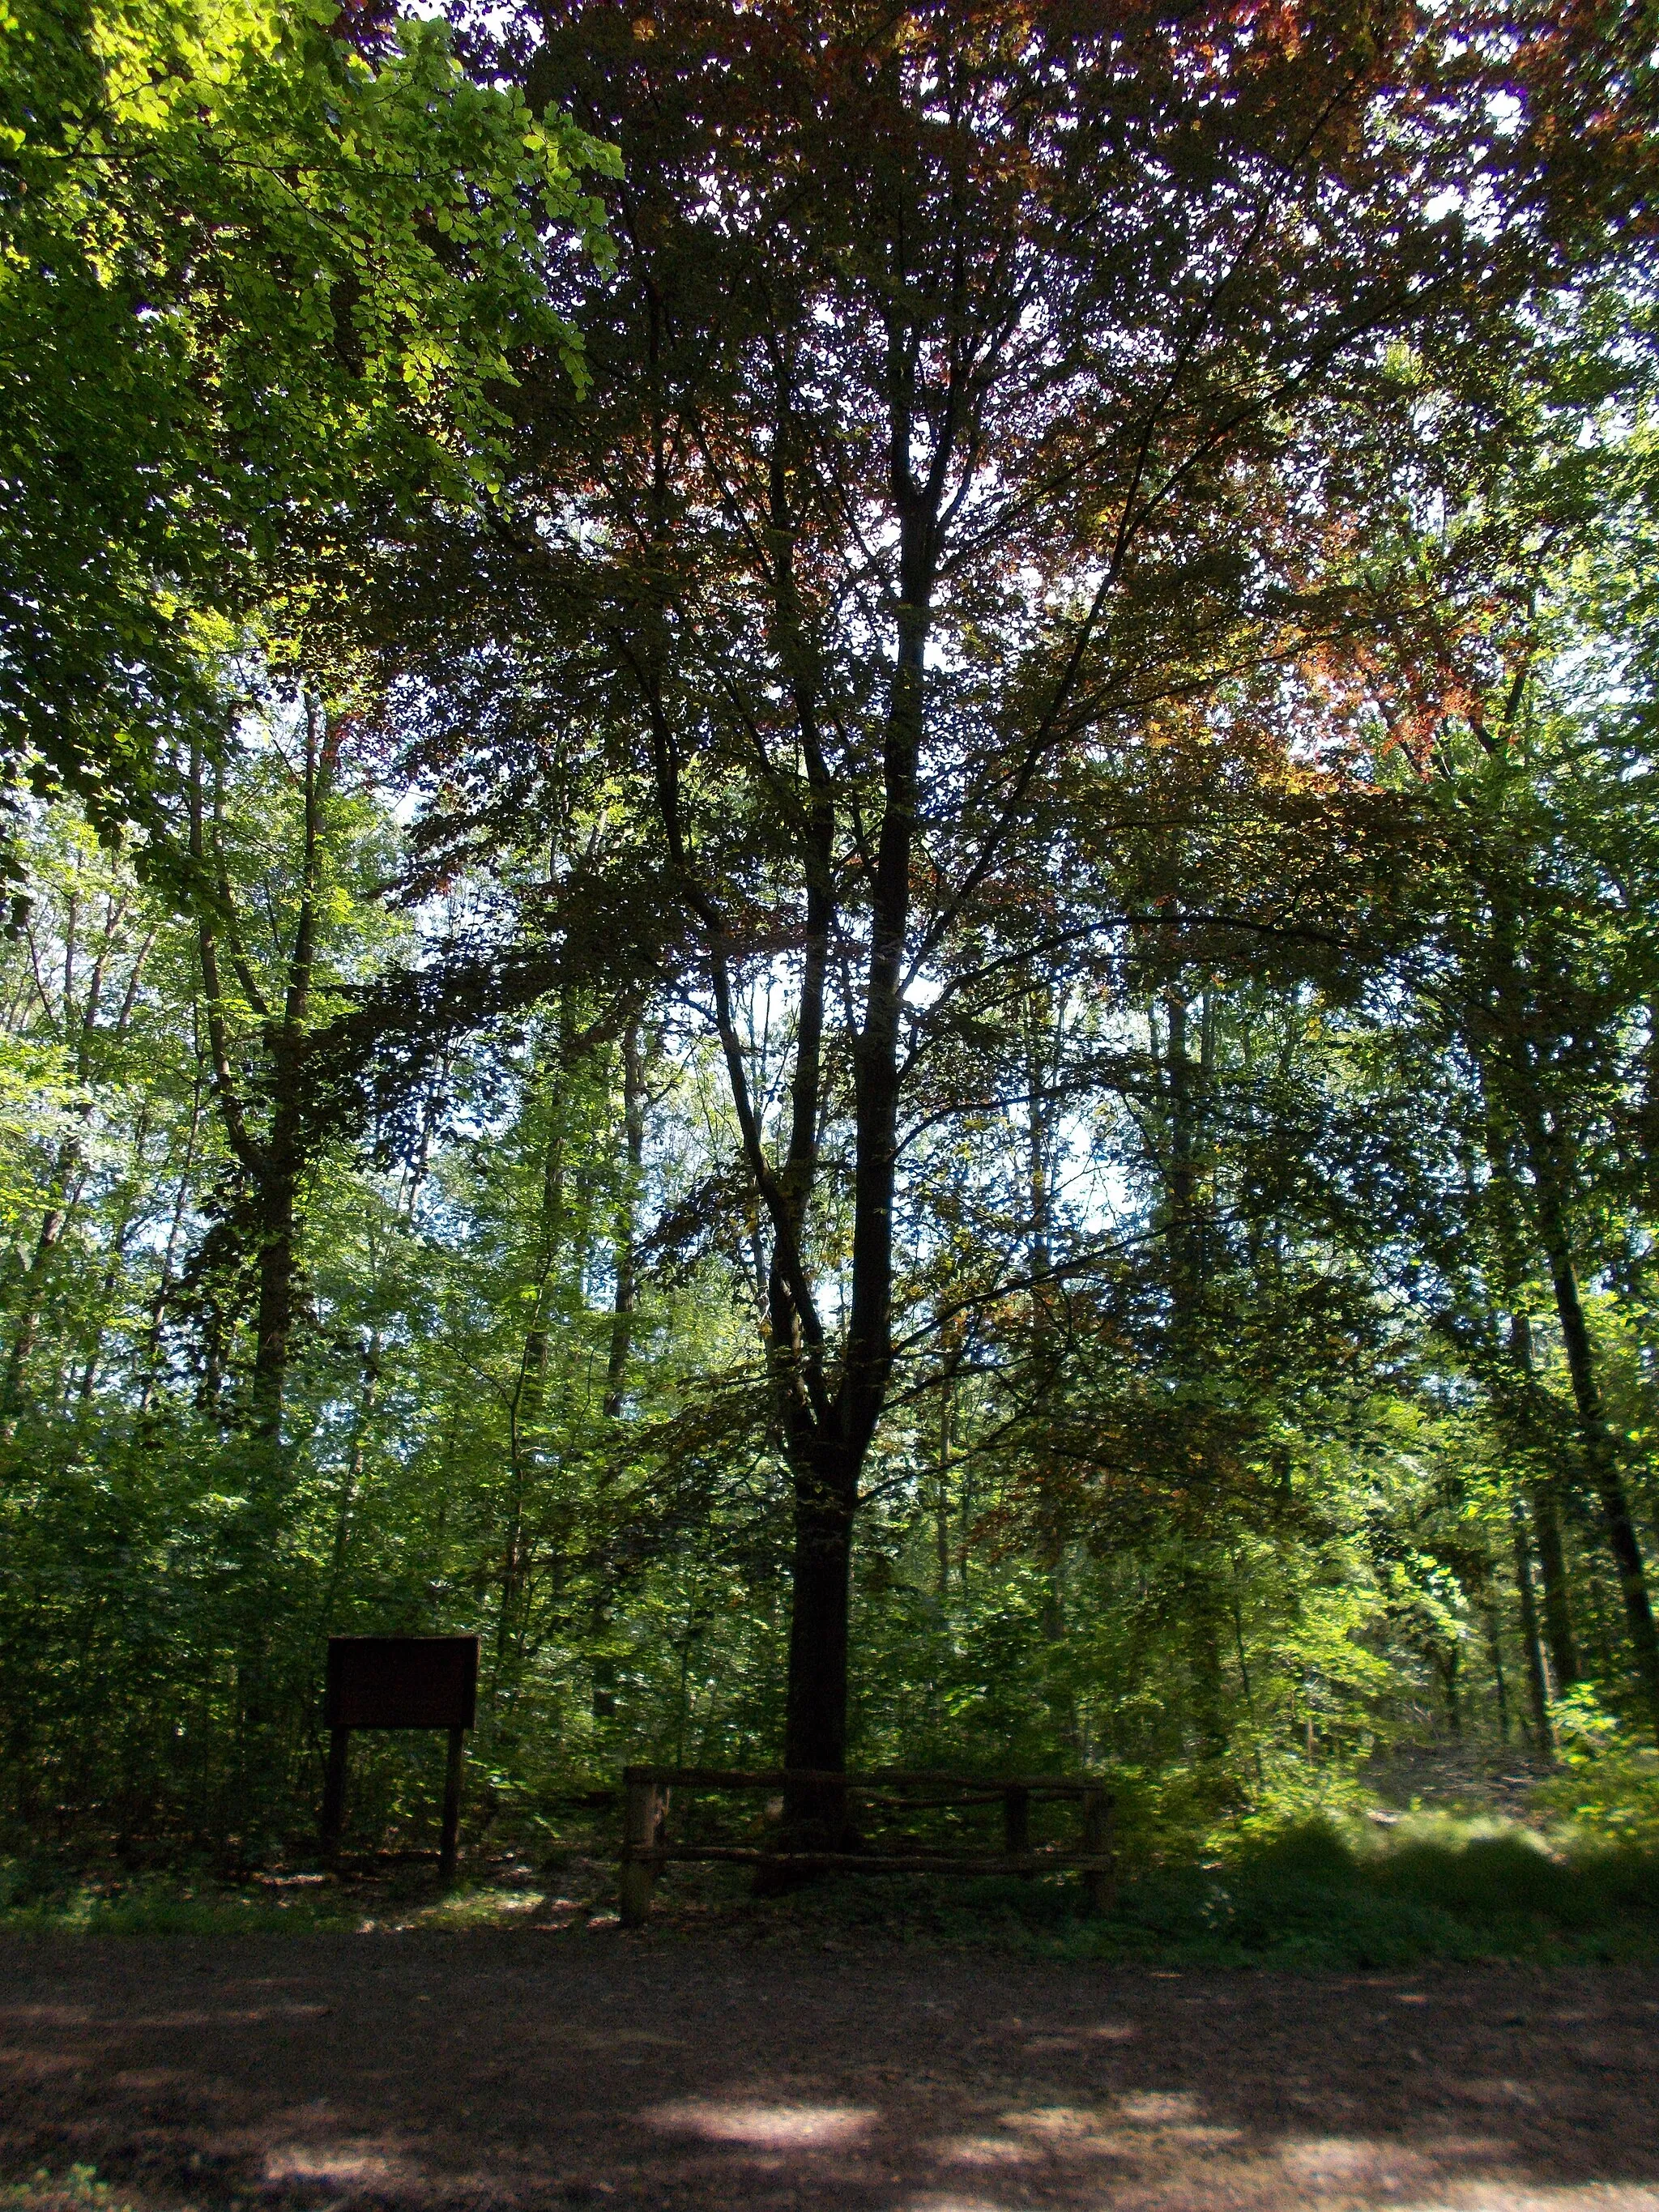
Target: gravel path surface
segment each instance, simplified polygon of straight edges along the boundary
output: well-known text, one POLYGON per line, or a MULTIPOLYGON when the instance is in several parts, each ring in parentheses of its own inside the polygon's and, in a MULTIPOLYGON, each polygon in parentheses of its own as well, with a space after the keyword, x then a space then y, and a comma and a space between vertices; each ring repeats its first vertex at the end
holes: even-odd
POLYGON ((514 1934, 178 1938, 10 1938, 0 1943, 0 2162, 9 2179, 89 2165, 134 2207, 385 2208, 781 2208, 812 2212, 1011 2212, 1011 2208, 1407 2207, 1417 2212, 1659 2212, 1659 1970, 1437 1969, 1417 1975, 1291 1977, 1115 1970, 892 1948, 830 1952, 607 1931, 563 1936, 514 1934))

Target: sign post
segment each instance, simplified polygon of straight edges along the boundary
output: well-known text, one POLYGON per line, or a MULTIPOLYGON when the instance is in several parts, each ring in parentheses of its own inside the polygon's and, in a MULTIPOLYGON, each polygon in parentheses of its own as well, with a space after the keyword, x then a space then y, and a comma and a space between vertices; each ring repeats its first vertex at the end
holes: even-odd
POLYGON ((349 1736, 353 1729, 447 1729, 448 1747, 440 1861, 441 1879, 447 1884, 456 1871, 465 1732, 475 1724, 479 1648, 477 1636, 455 1637, 331 1637, 328 1647, 325 1722, 331 1734, 320 1831, 324 1855, 332 1859, 337 1849, 343 1817, 349 1736))

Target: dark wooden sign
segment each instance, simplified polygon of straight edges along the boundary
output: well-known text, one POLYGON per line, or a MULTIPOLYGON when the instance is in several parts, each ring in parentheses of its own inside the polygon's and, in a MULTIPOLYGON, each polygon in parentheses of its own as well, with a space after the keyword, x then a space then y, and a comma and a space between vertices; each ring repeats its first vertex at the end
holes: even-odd
POLYGON ((324 1719, 331 1735, 321 1826, 325 1855, 334 1856, 343 1824, 349 1738, 352 1729, 433 1729, 447 1730, 449 1739, 440 1859, 441 1878, 449 1881, 456 1872, 464 1732, 475 1724, 479 1645, 477 1637, 334 1637, 329 1640, 324 1719))
POLYGON ((333 1637, 329 1640, 325 1722, 330 1729, 470 1729, 475 1725, 479 1647, 477 1636, 455 1637, 333 1637))

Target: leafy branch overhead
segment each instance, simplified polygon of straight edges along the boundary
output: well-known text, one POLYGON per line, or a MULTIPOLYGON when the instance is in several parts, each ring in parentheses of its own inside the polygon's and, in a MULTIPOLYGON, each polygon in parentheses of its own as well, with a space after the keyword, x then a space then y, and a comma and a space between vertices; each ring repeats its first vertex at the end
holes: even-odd
POLYGON ((180 715, 207 731, 225 722, 222 656, 262 632, 279 651, 346 582, 341 549, 364 524, 394 533, 422 502, 465 503, 498 474, 514 363, 544 355, 580 383, 580 343, 557 299, 573 252, 609 257, 601 206, 582 186, 585 172, 615 173, 617 156, 554 112, 534 114, 517 91, 471 81, 441 21, 402 20, 367 52, 339 33, 326 7, 129 0, 64 7, 21 0, 0 21, 0 405, 7 422, 0 526, 0 744, 11 786, 73 791, 103 827, 156 829, 176 791, 167 742, 180 715))

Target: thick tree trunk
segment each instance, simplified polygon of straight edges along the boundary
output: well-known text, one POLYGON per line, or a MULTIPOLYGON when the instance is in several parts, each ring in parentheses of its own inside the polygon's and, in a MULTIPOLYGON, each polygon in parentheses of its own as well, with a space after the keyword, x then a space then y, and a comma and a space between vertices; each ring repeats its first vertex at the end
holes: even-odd
MULTIPOLYGON (((792 1454, 794 1493, 794 1544, 784 1757, 787 1767, 834 1774, 844 1770, 848 1747, 849 1627, 852 1547, 860 1461, 837 1442, 815 1443, 792 1454)), ((843 1792, 793 1790, 786 1797, 785 1820, 802 1843, 814 1838, 830 1849, 845 1840, 847 1817, 843 1792)))

